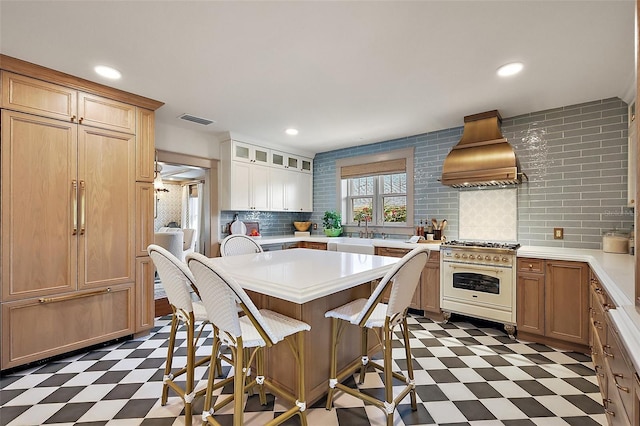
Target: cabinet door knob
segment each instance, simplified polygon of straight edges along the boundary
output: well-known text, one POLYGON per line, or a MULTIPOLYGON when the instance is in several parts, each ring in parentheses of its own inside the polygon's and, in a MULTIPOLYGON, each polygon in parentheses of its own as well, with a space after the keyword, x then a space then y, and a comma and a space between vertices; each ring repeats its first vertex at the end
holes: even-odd
POLYGON ((80 124, 83 122, 83 117, 80 117, 78 121, 80 124))
POLYGON ((528 266, 529 269, 532 269, 533 267, 532 263, 531 265, 530 263, 528 266))
POLYGON ((74 122, 76 119, 76 115, 73 115, 70 120, 72 122, 74 122))

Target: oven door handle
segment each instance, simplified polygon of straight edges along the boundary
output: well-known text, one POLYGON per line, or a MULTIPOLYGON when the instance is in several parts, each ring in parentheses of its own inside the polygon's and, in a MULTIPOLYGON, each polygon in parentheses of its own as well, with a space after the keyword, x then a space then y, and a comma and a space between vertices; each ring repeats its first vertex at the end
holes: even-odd
POLYGON ((485 272, 490 272, 501 273, 502 271, 501 269, 497 268, 482 268, 470 266, 460 266, 450 265, 451 269, 456 269, 471 270, 485 272))

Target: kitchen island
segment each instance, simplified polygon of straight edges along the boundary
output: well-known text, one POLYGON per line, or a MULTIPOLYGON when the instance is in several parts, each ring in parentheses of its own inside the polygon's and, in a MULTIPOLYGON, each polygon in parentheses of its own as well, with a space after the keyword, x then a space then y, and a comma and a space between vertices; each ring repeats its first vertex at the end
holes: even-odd
MULTIPOLYGON (((369 298, 372 288, 371 282, 380 278, 397 262, 397 258, 380 256, 305 249, 290 250, 214 258, 213 262, 226 270, 247 292, 257 307, 272 310, 308 323, 311 327, 311 331, 303 333, 303 342, 305 354, 304 370, 306 402, 308 406, 327 393, 329 374, 330 321, 324 317, 324 312, 359 298, 369 298)), ((297 378, 297 372, 290 367, 295 364, 290 350, 284 345, 278 345, 266 350, 266 373, 272 380, 295 394, 297 378)), ((339 371, 356 362, 360 362, 360 331, 358 327, 349 327, 342 338, 345 344, 339 354, 339 371)), ((377 348, 377 339, 371 338, 369 349, 372 353, 377 348)))

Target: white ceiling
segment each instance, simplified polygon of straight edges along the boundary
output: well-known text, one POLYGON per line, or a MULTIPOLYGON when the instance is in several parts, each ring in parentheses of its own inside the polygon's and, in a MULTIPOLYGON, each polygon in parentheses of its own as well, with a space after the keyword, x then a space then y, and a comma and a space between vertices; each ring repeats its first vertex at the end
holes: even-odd
POLYGON ((504 117, 616 96, 628 101, 635 96, 634 29, 635 1, 578 1, 322 1, 241 1, 0 1, 0 6, 0 46, 2 53, 165 102, 156 115, 158 121, 185 128, 210 132, 218 139, 229 130, 271 144, 317 152, 408 136, 462 125, 463 116, 497 108, 504 117), (494 72, 502 64, 516 60, 526 65, 521 75, 500 80, 494 72), (124 78, 115 82, 104 80, 93 73, 96 64, 110 65, 120 70, 124 78), (205 127, 177 119, 183 112, 217 121, 205 127), (297 127, 301 133, 294 137, 284 134, 286 127, 297 127))

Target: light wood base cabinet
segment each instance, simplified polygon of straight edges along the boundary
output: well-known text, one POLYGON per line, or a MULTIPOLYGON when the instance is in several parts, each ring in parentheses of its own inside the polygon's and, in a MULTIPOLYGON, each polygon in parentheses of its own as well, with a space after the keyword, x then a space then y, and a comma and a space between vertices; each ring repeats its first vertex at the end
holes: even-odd
POLYGON ((127 93, 0 54, 2 123, 0 144, 1 184, 2 276, 1 308, 2 314, 2 344, 0 370, 11 368, 116 338, 148 331, 153 325, 153 270, 145 249, 153 237, 153 190, 154 112, 162 103, 127 93))
POLYGON ((546 260, 527 258, 518 258, 516 311, 518 336, 523 339, 550 345, 555 347, 588 353, 589 335, 589 320, 588 265, 581 262, 546 260))
POLYGON ((53 296, 2 303, 2 368, 7 369, 116 338, 133 334, 134 330, 134 287, 132 283, 98 290, 65 293, 53 296))
MULTIPOLYGON (((425 316, 435 319, 442 319, 439 302, 440 288, 439 255, 439 251, 431 251, 429 257, 421 275, 419 284, 413 296, 411 303, 409 307, 415 309, 423 311, 425 316)), ((402 248, 388 247, 376 247, 375 252, 376 255, 395 257, 402 257, 407 254, 411 250, 402 248)), ((389 290, 383 297, 383 302, 387 303, 389 290)))
POLYGON ((591 270, 590 285, 590 326, 589 334, 592 358, 604 404, 606 416, 609 426, 627 426, 640 424, 640 384, 637 373, 619 336, 616 328, 611 319, 609 312, 616 308, 595 274, 591 270))

